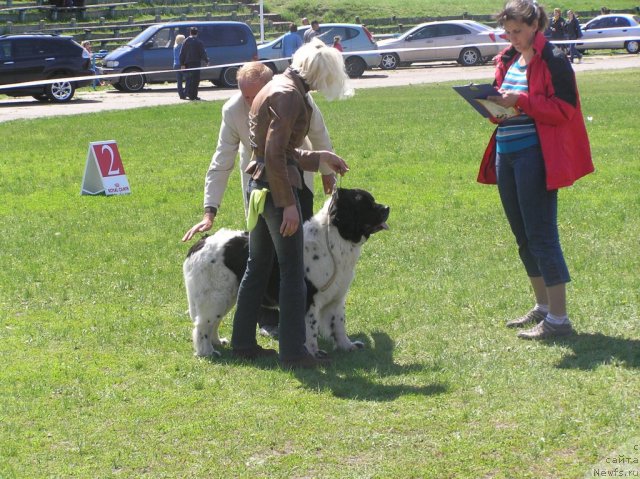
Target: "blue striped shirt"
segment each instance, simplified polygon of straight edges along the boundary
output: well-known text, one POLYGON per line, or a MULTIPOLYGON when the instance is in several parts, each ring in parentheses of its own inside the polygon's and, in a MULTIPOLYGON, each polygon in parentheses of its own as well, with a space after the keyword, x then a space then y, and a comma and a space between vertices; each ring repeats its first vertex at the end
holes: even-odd
MULTIPOLYGON (((498 153, 509 153, 521 150, 539 143, 539 142, 533 119, 524 114, 522 114, 505 121, 499 125, 496 137, 498 153)), ((502 90, 514 92, 528 92, 528 84, 526 74, 526 66, 521 66, 517 60, 511 66, 508 71, 501 86, 502 90)))

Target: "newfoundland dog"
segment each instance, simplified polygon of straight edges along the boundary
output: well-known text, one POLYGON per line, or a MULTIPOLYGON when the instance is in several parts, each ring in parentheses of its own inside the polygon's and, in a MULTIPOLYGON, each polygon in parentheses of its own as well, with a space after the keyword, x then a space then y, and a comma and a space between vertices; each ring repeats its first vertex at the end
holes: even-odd
MULTIPOLYGON (((318 335, 333 341, 336 348, 343 350, 353 350, 365 346, 360 342, 350 340, 345 331, 345 302, 362 246, 372 234, 388 228, 389 207, 375 202, 373 196, 366 191, 358 189, 338 189, 325 203, 322 209, 304 224, 304 249, 305 279, 307 287, 306 336, 306 347, 311 355, 326 355, 318 347, 318 335)), ((235 304, 238 289, 245 270, 248 256, 248 232, 221 229, 211 236, 205 236, 190 249, 183 265, 183 270, 189 305, 189 313, 194 325, 192 337, 196 356, 221 355, 214 347, 226 344, 227 340, 219 337, 218 329, 221 321, 235 304)), ((273 307, 277 306, 279 279, 276 264, 265 297, 273 307)))

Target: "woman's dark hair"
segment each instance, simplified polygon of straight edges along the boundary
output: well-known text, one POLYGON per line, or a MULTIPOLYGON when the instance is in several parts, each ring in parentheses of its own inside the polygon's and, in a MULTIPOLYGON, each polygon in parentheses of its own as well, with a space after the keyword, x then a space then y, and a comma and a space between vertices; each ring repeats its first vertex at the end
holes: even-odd
POLYGON ((289 31, 293 33, 297 32, 297 27, 294 23, 290 23, 289 27, 289 31))
POLYGON ((509 0, 506 4, 503 10, 497 14, 496 19, 499 25, 503 26, 506 21, 519 21, 525 23, 530 26, 537 20, 538 24, 537 29, 543 32, 547 25, 548 19, 543 7, 537 4, 537 2, 530 0, 509 0))

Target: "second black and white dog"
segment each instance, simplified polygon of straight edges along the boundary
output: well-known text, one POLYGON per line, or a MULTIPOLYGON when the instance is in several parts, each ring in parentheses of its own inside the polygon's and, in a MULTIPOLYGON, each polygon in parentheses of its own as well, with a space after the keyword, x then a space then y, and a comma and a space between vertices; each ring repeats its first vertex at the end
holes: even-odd
MULTIPOLYGON (((306 347, 310 354, 316 355, 321 354, 318 347, 318 335, 333 340, 335 347, 342 350, 351 350, 363 347, 361 342, 352 342, 345 332, 345 299, 355 273, 355 267, 360 255, 361 247, 372 234, 388 228, 389 207, 375 202, 373 196, 366 191, 358 189, 338 189, 326 202, 320 211, 304 224, 304 259, 307 289, 306 334, 306 347)), ((189 305, 189 313, 194 325, 192 337, 196 356, 220 355, 215 347, 226 344, 227 340, 219 337, 218 329, 223 318, 235 304, 238 288, 245 271, 248 255, 248 232, 221 229, 211 236, 204 237, 190 249, 183 265, 183 270, 189 305)), ((273 274, 271 284, 267 288, 268 296, 278 299, 278 276, 273 274)))

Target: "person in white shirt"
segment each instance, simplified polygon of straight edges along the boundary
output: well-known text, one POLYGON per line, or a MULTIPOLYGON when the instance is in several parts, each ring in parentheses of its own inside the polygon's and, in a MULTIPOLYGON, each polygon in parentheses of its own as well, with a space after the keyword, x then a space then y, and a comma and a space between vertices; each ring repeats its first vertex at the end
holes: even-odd
MULTIPOLYGON (((272 78, 273 74, 270 68, 259 62, 246 63, 238 72, 237 77, 240 91, 227 101, 222 107, 222 119, 217 146, 205 178, 204 197, 204 214, 202 220, 189 229, 182 238, 183 242, 189 241, 198 233, 209 231, 219 210, 229 177, 233 170, 237 154, 239 153, 242 187, 243 203, 247 214, 247 199, 245 193, 250 176, 244 172, 251 158, 252 150, 250 141, 248 116, 253 100, 257 94, 272 78)), ((310 94, 307 94, 307 100, 312 109, 311 124, 303 149, 334 151, 321 113, 310 94)), ((299 194, 302 215, 304 222, 313 215, 313 173, 304 172, 303 178, 305 184, 299 194)), ((329 168, 321 166, 323 188, 326 194, 331 194, 335 185, 335 175, 329 168)), ((261 334, 272 334, 277 331, 277 310, 275 316, 275 325, 267 323, 273 323, 274 315, 265 312, 265 320, 260 322, 261 334)))

